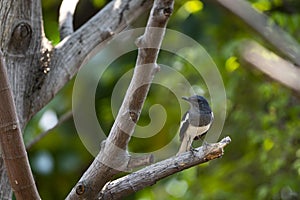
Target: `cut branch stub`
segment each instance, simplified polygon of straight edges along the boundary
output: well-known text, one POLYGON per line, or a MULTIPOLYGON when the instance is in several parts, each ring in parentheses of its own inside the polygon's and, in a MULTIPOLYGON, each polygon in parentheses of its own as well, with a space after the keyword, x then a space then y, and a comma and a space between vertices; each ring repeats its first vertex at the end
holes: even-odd
POLYGON ((85 184, 81 182, 77 184, 76 189, 76 194, 79 195, 83 195, 86 189, 85 188, 85 184))
POLYGON ((26 22, 19 22, 14 28, 12 32, 8 47, 8 52, 15 54, 24 54, 28 49, 31 41, 32 35, 32 29, 30 25, 26 22))

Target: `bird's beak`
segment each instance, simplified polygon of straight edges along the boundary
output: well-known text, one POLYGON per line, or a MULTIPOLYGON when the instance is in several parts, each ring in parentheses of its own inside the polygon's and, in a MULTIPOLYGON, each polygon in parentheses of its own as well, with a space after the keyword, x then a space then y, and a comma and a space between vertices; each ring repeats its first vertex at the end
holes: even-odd
POLYGON ((189 101, 189 98, 184 96, 183 95, 182 99, 188 101, 189 101))

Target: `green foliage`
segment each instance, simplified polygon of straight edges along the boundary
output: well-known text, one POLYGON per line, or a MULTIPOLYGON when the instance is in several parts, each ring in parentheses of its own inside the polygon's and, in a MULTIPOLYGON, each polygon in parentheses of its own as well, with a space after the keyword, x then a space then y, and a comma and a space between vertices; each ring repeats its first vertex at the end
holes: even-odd
MULTIPOLYGON (((208 1, 192 1, 182 0, 176 2, 175 11, 169 23, 169 28, 185 33, 203 45, 218 66, 225 84, 228 110, 225 125, 221 136, 230 136, 233 140, 226 149, 223 157, 209 163, 191 168, 169 177, 159 182, 153 186, 140 191, 126 198, 143 200, 166 199, 174 200, 179 199, 250 199, 293 199, 300 198, 300 124, 299 120, 300 110, 299 98, 295 97, 292 91, 275 82, 271 81, 264 75, 240 62, 236 53, 236 48, 243 39, 251 38, 261 41, 260 37, 249 29, 232 15, 208 1)), ((76 133, 73 122, 69 120, 36 145, 29 153, 36 180, 43 199, 63 199, 85 170, 93 158, 85 149, 76 133), (45 159, 53 165, 49 173, 43 173, 35 161, 41 157, 45 159)), ((163 128, 155 135, 146 139, 133 137, 129 147, 132 152, 151 152, 159 149, 170 142, 176 135, 181 115, 179 105, 180 100, 176 99, 173 93, 160 85, 153 85, 144 106, 138 125, 143 126, 151 124, 151 107, 156 104, 163 105, 167 117, 163 128)), ((112 92, 119 79, 135 65, 136 52, 131 52, 121 57, 109 66, 100 80, 95 98, 98 120, 107 135, 115 119, 110 105, 112 92)), ((297 5, 295 1, 267 0, 252 0, 253 6, 268 15, 279 25, 296 38, 299 38, 300 28, 300 20, 299 13, 287 12, 288 8, 283 2, 287 2, 292 5, 297 5)), ((42 131, 38 124, 40 118, 45 111, 51 109, 59 116, 71 109, 72 81, 60 93, 48 106, 32 119, 25 132, 25 140, 29 141, 42 131)), ((203 80, 196 73, 192 66, 183 59, 162 50, 159 59, 160 63, 168 64, 178 71, 194 85, 198 86, 205 93, 207 89, 203 80)), ((58 40, 57 25, 57 13, 52 11, 53 7, 57 8, 59 1, 44 2, 45 29, 47 36, 56 44, 58 40)), ((95 7, 102 6, 106 1, 92 0, 95 7)), ((128 86, 124 84, 124 89, 119 95, 120 103, 128 86)), ((176 146, 172 146, 173 151, 165 154, 175 154, 179 146, 179 141, 176 146)), ((198 53, 191 49, 185 49, 187 56, 198 53)), ((165 77, 168 81, 176 83, 176 79, 170 75, 165 77)))
POLYGON ((107 1, 105 0, 94 0, 92 1, 94 6, 98 8, 100 8, 104 6, 107 1))

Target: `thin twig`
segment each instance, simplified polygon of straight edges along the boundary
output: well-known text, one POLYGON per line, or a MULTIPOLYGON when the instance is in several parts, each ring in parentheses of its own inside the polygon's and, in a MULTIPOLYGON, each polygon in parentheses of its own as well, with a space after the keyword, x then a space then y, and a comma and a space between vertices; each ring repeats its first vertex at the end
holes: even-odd
POLYGON ((61 116, 57 124, 53 127, 52 128, 45 131, 39 134, 32 140, 26 145, 26 149, 29 150, 33 147, 32 146, 36 144, 37 143, 46 136, 53 131, 53 130, 72 117, 72 111, 69 111, 67 112, 61 116))
POLYGON ((62 40, 69 35, 71 35, 73 32, 74 31, 73 26, 73 15, 75 11, 77 5, 79 1, 80 0, 63 0, 59 11, 59 25, 60 39, 62 40))

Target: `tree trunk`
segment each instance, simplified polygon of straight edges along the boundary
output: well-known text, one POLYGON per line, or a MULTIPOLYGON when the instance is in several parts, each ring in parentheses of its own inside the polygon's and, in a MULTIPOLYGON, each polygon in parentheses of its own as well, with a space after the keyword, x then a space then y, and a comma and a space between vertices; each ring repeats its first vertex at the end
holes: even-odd
MULTIPOLYGON (((5 0, 0 2, 0 12, 1 20, 0 35, 1 40, 0 44, 7 67, 7 73, 14 100, 20 126, 20 129, 23 130, 27 121, 28 121, 32 114, 31 110, 34 103, 31 98, 32 94, 38 91, 43 80, 46 75, 43 72, 43 60, 41 59, 43 55, 41 50, 45 44, 49 44, 45 39, 42 25, 40 1, 11 1, 5 0)), ((0 199, 10 199, 12 192, 3 163, 2 157, 1 160, 0 165, 0 199)))

